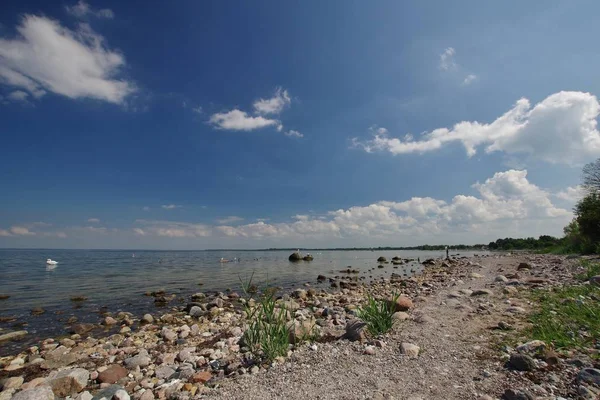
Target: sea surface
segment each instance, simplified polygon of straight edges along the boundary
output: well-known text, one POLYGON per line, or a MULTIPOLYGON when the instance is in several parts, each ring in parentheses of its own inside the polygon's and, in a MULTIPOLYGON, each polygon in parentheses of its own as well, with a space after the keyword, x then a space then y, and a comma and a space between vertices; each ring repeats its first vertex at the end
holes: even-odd
MULTIPOLYGON (((385 268, 378 268, 377 257, 383 256, 390 260, 394 255, 406 259, 440 258, 445 255, 443 251, 321 251, 313 252, 314 261, 293 263, 288 261, 289 251, 155 251, 0 249, 0 295, 10 295, 8 299, 0 300, 0 332, 23 329, 29 332, 25 341, 0 344, 0 356, 43 338, 67 335, 67 320, 74 315, 81 322, 99 323, 102 312, 128 311, 140 316, 147 312, 155 314, 165 312, 171 307, 189 299, 189 295, 198 292, 214 292, 229 289, 241 293, 241 282, 251 278, 260 285, 267 283, 289 290, 307 283, 316 288, 329 288, 329 282, 317 283, 316 279, 319 273, 328 277, 343 276, 338 271, 349 266, 358 270, 366 283, 389 276, 394 272, 406 276, 421 273, 422 267, 417 261, 396 267, 388 263, 385 268), (178 296, 167 308, 157 309, 152 297, 144 296, 146 292, 160 290, 178 296), (41 306, 46 312, 37 316, 31 315, 31 310, 41 306), (80 303, 71 301, 72 296, 86 296, 88 300, 80 303), (45 264, 48 258, 59 262, 53 269, 45 264), (221 257, 231 262, 220 263, 221 257)), ((459 251, 462 257, 484 252, 459 251)))

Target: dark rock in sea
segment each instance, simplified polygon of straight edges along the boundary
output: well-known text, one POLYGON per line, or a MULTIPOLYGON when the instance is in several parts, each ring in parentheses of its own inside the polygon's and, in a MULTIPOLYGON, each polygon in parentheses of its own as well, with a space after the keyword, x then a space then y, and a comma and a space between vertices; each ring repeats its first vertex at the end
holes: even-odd
POLYGON ((387 260, 385 257, 381 256, 376 260, 379 262, 386 262, 387 260))
POLYGON ((392 259, 392 261, 397 261, 401 260, 401 258, 397 256, 394 256, 392 259))
POLYGON ((318 275, 317 280, 321 282, 326 280, 327 278, 323 275, 318 275))
POLYGON ((312 255, 308 254, 302 258, 304 259, 302 260, 306 261, 310 261, 314 260, 314 257, 312 255))
POLYGON ((87 323, 79 323, 73 325, 69 328, 70 333, 82 335, 87 333, 91 331, 97 327, 93 324, 87 323))
POLYGON ((45 313, 45 311, 44 309, 40 307, 37 307, 31 310, 31 315, 40 315, 44 313, 45 313))
POLYGON ((303 260, 302 259, 302 257, 299 252, 293 252, 289 257, 289 261, 295 262, 303 260))
POLYGON ((422 262, 423 265, 435 265, 435 260, 432 258, 428 259, 427 259, 422 262))
POLYGON ((2 334, 0 334, 0 343, 7 341, 16 340, 20 339, 27 335, 27 331, 13 331, 15 332, 10 332, 2 334))
POLYGON ((9 296, 11 295, 2 294, 0 294, 0 300, 5 300, 11 297, 9 296))
POLYGON ((338 286, 338 283, 334 281, 332 281, 330 285, 330 287, 335 288, 339 287, 338 286))
POLYGON ((81 295, 77 296, 73 296, 69 299, 73 302, 80 302, 88 300, 88 297, 81 295))

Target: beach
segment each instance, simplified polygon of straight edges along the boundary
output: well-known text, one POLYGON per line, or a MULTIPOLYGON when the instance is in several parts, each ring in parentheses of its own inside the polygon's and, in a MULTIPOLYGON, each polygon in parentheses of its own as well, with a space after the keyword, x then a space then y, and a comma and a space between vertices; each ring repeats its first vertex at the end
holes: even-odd
MULTIPOLYGON (((266 363, 254 357, 240 341, 247 326, 243 309, 245 294, 234 290, 214 294, 198 291, 180 304, 159 312, 137 315, 124 311, 104 315, 99 324, 111 330, 110 335, 93 335, 98 324, 76 323, 70 325, 70 334, 46 339, 20 352, 1 358, 0 381, 4 383, 0 399, 16 399, 67 397, 85 399, 97 398, 172 399, 207 398, 240 399, 256 398, 267 399, 455 399, 478 398, 482 399, 575 398, 583 393, 594 397, 598 350, 591 348, 556 355, 551 364, 537 352, 542 344, 523 341, 520 348, 506 339, 528 327, 527 315, 537 307, 526 295, 532 290, 544 290, 573 281, 583 268, 579 259, 560 256, 489 254, 478 256, 428 260, 419 275, 409 277, 394 273, 396 264, 376 261, 378 253, 372 253, 371 268, 389 271, 389 276, 369 283, 361 281, 353 271, 322 277, 320 288, 309 283, 283 293, 277 304, 289 312, 292 330, 298 337, 308 326, 312 332, 310 340, 292 342, 287 356, 266 363), (357 309, 363 306, 369 294, 382 299, 390 298, 394 293, 400 294, 394 327, 389 333, 373 338, 355 324, 357 309), (527 359, 527 366, 521 371, 511 364, 516 354, 527 359)), ((170 293, 154 293, 152 298, 159 299, 170 293)), ((311 282, 317 284, 317 275, 311 282)))

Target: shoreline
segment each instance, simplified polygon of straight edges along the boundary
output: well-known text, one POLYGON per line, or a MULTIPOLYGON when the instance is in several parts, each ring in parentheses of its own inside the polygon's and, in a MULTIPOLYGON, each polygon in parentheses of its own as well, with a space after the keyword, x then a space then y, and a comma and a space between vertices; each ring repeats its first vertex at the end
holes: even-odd
MULTIPOLYGON (((336 294, 308 287, 295 289, 281 299, 294 314, 294 331, 308 326, 318 326, 318 338, 313 343, 296 345, 286 359, 278 359, 271 365, 258 364, 240 344, 244 323, 239 294, 223 293, 211 298, 201 294, 193 295, 183 311, 172 311, 159 316, 146 315, 140 318, 126 312, 106 317, 103 324, 120 332, 99 338, 85 338, 87 326, 80 326, 79 332, 59 340, 47 339, 19 354, 0 358, 0 381, 9 377, 15 387, 7 389, 5 381, 0 397, 14 394, 51 389, 56 396, 69 394, 82 400, 91 398, 91 394, 104 390, 106 396, 121 389, 135 399, 211 397, 235 398, 240 385, 247 390, 269 391, 259 383, 272 375, 285 374, 290 362, 295 365, 303 358, 326 350, 323 360, 342 349, 352 358, 387 356, 387 351, 399 344, 396 337, 408 326, 425 335, 438 319, 429 316, 432 304, 439 305, 436 298, 449 289, 474 282, 479 284, 480 296, 459 295, 441 301, 444 307, 453 300, 460 303, 452 310, 468 322, 481 315, 488 317, 481 308, 497 289, 511 285, 476 281, 485 279, 495 264, 501 263, 514 264, 520 259, 530 258, 569 264, 565 257, 526 255, 520 254, 516 256, 494 255, 439 261, 424 268, 423 274, 408 278, 396 276, 366 285, 354 278, 339 280, 346 283, 336 294), (398 292, 412 300, 398 318, 398 325, 405 328, 378 339, 353 342, 342 338, 347 332, 347 322, 354 320, 357 307, 364 303, 366 292, 387 299, 393 292, 398 292), (250 381, 258 384, 250 388, 245 385, 250 381), (458 299, 471 303, 462 305, 458 299)), ((417 335, 405 333, 417 347, 421 344, 422 354, 428 355, 417 335)), ((457 321, 445 321, 442 327, 457 321)), ((393 268, 392 264, 386 264, 384 268, 393 268)), ((484 306, 486 312, 495 310, 484 306)), ((549 285, 552 279, 545 278, 549 285)))

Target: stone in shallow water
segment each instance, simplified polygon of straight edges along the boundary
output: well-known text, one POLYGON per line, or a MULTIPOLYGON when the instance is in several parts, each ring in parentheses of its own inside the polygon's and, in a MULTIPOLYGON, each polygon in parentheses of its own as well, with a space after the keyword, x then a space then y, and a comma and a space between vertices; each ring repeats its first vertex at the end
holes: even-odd
POLYGON ((22 330, 24 331, 16 331, 7 333, 0 335, 0 343, 7 341, 20 339, 27 335, 27 331, 22 330))

